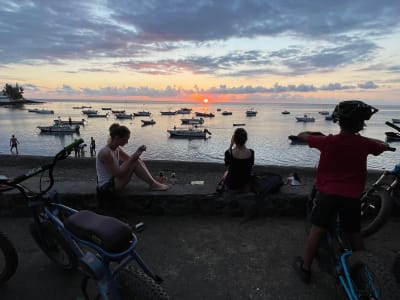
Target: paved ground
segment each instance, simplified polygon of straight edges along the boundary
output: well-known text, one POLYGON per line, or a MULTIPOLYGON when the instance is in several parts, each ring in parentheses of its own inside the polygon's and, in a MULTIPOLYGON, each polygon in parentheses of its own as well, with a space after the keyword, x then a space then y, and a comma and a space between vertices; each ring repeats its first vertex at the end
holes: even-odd
MULTIPOLYGON (((311 299, 338 299, 334 280, 330 275, 323 273, 314 264, 314 282, 308 287, 300 282, 292 270, 291 263, 294 256, 302 253, 305 240, 304 222, 300 219, 276 218, 262 217, 243 224, 238 218, 215 216, 184 216, 180 217, 162 216, 130 216, 130 220, 145 221, 146 230, 138 235, 139 240, 138 251, 158 272, 165 279, 163 286, 174 299, 182 300, 213 299, 311 299)), ((0 218, 0 229, 9 235, 18 249, 20 260, 17 273, 8 283, 0 288, 1 300, 44 299, 76 300, 81 299, 80 286, 80 274, 67 273, 56 268, 38 248, 28 233, 28 218, 0 218)), ((371 248, 383 250, 387 253, 398 253, 400 248, 400 221, 394 218, 379 233, 367 240, 367 245, 371 248)))

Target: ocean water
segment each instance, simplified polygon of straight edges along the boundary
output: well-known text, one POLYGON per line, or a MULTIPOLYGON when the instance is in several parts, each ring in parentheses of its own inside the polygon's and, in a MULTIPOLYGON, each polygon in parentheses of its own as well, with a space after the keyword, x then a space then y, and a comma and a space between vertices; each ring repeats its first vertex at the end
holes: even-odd
MULTIPOLYGON (((205 104, 159 102, 75 101, 50 101, 41 104, 27 105, 20 108, 12 108, 0 107, 0 153, 9 154, 9 139, 13 133, 20 142, 19 149, 21 155, 32 155, 51 156, 78 137, 83 138, 88 145, 92 136, 96 139, 97 149, 106 144, 108 136, 108 127, 115 122, 125 125, 131 130, 131 139, 124 149, 128 152, 133 152, 142 144, 147 145, 147 150, 143 155, 143 159, 212 162, 223 162, 224 152, 229 146, 231 137, 235 129, 232 123, 244 123, 248 134, 247 146, 255 150, 255 164, 260 165, 271 165, 316 167, 319 157, 319 152, 304 145, 291 145, 288 136, 305 130, 320 131, 326 134, 338 132, 338 125, 330 121, 326 121, 324 116, 317 112, 322 111, 332 111, 335 105, 315 104, 205 104), (170 138, 167 130, 175 126, 182 127, 180 119, 192 116, 196 111, 201 112, 211 112, 215 114, 215 118, 205 118, 204 126, 213 134, 207 139, 180 139, 170 138), (98 118, 88 118, 73 106, 90 106, 102 113, 101 107, 111 107, 115 110, 123 109, 130 113, 146 110, 151 112, 156 124, 142 127, 141 118, 137 117, 132 120, 116 120, 112 114, 108 119, 98 118), (51 125, 58 116, 67 121, 69 116, 74 120, 88 119, 86 126, 81 127, 80 134, 41 134, 37 126, 51 125), (192 115, 162 116, 159 111, 180 109, 182 107, 193 108, 192 115), (47 115, 28 112, 28 108, 43 108, 55 110, 55 115, 47 115), (297 122, 295 116, 312 115, 317 121, 310 123, 297 122), (256 117, 247 117, 245 111, 253 107, 258 113, 256 117), (232 111, 232 115, 224 116, 220 113, 225 110, 232 111), (280 113, 286 109, 291 113, 285 116, 280 113)), ((385 139, 385 131, 396 131, 384 124, 394 118, 400 118, 400 106, 376 106, 380 110, 367 123, 366 129, 361 132, 362 135, 383 140, 385 139)), ((395 152, 386 152, 379 156, 369 156, 368 169, 391 169, 394 164, 400 160, 399 150, 395 152)), ((392 143, 392 147, 399 147, 400 143, 392 143)), ((88 146, 86 156, 90 155, 88 146)))

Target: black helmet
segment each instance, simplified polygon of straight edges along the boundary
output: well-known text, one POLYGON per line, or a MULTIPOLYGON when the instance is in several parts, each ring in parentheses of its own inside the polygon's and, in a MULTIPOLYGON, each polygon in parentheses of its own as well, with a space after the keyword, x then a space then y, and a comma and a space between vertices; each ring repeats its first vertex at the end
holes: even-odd
POLYGON ((379 110, 361 101, 355 100, 349 100, 347 101, 343 101, 337 104, 332 114, 332 118, 334 122, 341 121, 351 121, 349 120, 358 121, 362 121, 369 120, 372 115, 379 110))

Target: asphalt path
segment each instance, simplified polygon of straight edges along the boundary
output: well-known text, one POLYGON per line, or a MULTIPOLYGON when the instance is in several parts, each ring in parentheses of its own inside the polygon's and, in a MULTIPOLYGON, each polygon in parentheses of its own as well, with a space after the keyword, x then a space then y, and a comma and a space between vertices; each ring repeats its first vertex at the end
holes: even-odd
MULTIPOLYGON (((313 265, 313 282, 309 285, 303 284, 292 270, 292 263, 294 256, 302 254, 306 238, 304 223, 301 219, 261 217, 242 224, 239 218, 215 216, 185 216, 181 217, 161 216, 133 216, 128 218, 131 222, 140 221, 145 222, 145 230, 138 234, 139 242, 137 249, 147 263, 155 269, 164 279, 163 287, 173 299, 188 299, 192 300, 203 299, 292 299, 325 300, 338 298, 335 280, 332 276, 319 270, 317 264, 313 265)), ((19 256, 19 264, 17 272, 12 279, 0 288, 0 300, 43 299, 78 300, 83 299, 80 289, 81 274, 77 273, 69 273, 59 269, 39 250, 28 231, 29 218, 0 218, 0 230, 7 233, 17 248, 19 256)), ((392 219, 380 232, 366 241, 368 248, 396 254, 400 251, 400 219, 392 219)))

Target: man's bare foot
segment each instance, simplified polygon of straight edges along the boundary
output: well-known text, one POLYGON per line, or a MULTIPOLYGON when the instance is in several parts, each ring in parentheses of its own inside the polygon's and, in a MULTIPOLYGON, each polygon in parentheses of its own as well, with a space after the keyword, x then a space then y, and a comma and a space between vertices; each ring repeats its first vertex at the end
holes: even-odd
POLYGON ((150 190, 155 191, 165 191, 169 189, 169 186, 168 185, 157 182, 153 183, 150 187, 150 190))

